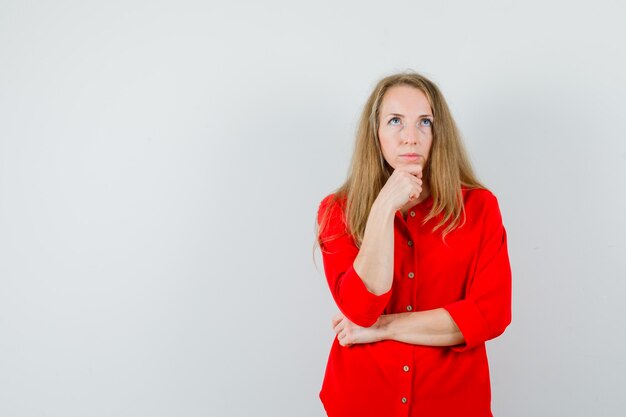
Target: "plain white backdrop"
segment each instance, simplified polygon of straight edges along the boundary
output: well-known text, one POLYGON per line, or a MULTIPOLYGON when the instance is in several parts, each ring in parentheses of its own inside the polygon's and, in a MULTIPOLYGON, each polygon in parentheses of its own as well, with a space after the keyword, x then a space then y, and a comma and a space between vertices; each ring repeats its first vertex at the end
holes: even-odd
POLYGON ((626 57, 623 1, 425 2, 321 1, 311 2, 111 1, 1 1, 0 6, 0 415, 10 417, 51 416, 282 416, 323 417, 318 395, 332 338, 330 319, 335 312, 317 252, 317 270, 312 258, 315 214, 320 200, 344 181, 351 155, 357 118, 371 88, 380 77, 409 68, 421 72, 440 85, 461 130, 480 178, 497 194, 508 235, 514 281, 513 322, 504 335, 489 343, 495 416, 623 416, 624 409, 626 253, 626 57))

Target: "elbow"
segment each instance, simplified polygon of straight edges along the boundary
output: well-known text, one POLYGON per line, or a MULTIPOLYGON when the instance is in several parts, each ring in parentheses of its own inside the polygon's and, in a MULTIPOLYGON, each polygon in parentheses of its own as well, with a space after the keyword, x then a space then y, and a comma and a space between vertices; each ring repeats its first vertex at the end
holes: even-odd
POLYGON ((496 323, 492 328, 491 331, 491 337, 488 339, 492 339, 498 337, 503 334, 510 324, 511 322, 511 315, 509 311, 508 313, 503 315, 496 323))
POLYGON ((453 350, 462 351, 471 349, 499 336, 505 331, 511 321, 510 309, 507 308, 487 309, 480 308, 476 302, 469 300, 464 300, 445 306, 459 329, 462 333, 461 338, 464 340, 453 350))
POLYGON ((369 289, 351 267, 345 274, 343 274, 334 287, 333 295, 337 305, 344 315, 355 324, 362 327, 370 327, 375 323, 383 312, 391 296, 391 289, 377 288, 369 289))
POLYGON ((378 320, 382 314, 382 312, 375 311, 370 311, 366 312, 362 311, 345 310, 340 308, 341 311, 348 320, 360 327, 367 328, 373 326, 378 320))
POLYGON ((502 335, 510 324, 511 322, 511 310, 510 305, 506 306, 502 306, 502 308, 493 311, 484 319, 486 319, 485 323, 487 331, 486 339, 485 341, 494 339, 502 335))

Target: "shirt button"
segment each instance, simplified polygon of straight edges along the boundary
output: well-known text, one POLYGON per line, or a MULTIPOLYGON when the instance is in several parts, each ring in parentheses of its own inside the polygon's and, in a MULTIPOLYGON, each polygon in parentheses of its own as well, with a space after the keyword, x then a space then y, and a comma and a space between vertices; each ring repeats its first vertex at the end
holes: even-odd
POLYGON ((401 401, 404 405, 405 404, 407 403, 407 399, 406 397, 402 397, 401 401))
POLYGON ((408 278, 412 279, 413 277, 414 279, 414 274, 413 272, 409 272, 408 274, 408 278))
POLYGON ((410 371, 408 370, 410 369, 408 365, 405 365, 403 368, 404 371, 406 372, 410 371))
POLYGON ((407 305, 406 310, 408 311, 412 311, 412 306, 411 305, 407 305))
POLYGON ((414 217, 415 216, 415 212, 413 211, 410 212, 411 217, 414 217))
POLYGON ((407 242, 408 246, 412 246, 413 244, 414 243, 410 240, 407 242))

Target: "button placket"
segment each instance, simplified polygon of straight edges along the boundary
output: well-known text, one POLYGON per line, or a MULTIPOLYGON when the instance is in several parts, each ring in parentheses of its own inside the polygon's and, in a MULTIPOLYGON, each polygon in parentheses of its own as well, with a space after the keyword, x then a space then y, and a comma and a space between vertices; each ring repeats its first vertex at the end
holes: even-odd
MULTIPOLYGON (((405 281, 407 288, 411 288, 410 292, 406 294, 407 298, 404 299, 405 310, 409 312, 413 311, 413 306, 414 298, 413 293, 417 284, 415 277, 415 270, 417 253, 414 249, 415 245, 415 239, 419 237, 418 234, 413 234, 414 219, 416 215, 416 211, 410 210, 408 219, 411 220, 409 228, 410 233, 407 240, 407 250, 410 254, 407 258, 407 266, 412 270, 406 271, 405 269, 405 275, 409 281, 405 281)), ((409 396, 405 394, 410 393, 410 390, 412 375, 410 363, 411 359, 407 356, 405 364, 400 364, 403 376, 402 378, 407 384, 405 389, 403 384, 403 387, 399 393, 401 404, 408 406, 409 396)), ((410 408, 406 408, 404 412, 408 412, 410 408)))
MULTIPOLYGON (((403 373, 407 375, 405 378, 409 378, 409 381, 411 377, 409 373, 409 372, 411 369, 411 368, 408 363, 407 365, 406 362, 402 367, 402 369, 403 373)), ((404 405, 405 404, 408 402, 408 398, 406 396, 402 396, 404 397, 401 397, 401 401, 404 405)))

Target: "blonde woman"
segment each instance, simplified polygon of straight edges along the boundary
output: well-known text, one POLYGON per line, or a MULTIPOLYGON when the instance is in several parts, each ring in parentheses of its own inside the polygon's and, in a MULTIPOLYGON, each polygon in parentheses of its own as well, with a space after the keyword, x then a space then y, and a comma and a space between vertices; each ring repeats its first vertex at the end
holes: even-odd
POLYGON ((384 78, 376 85, 363 110, 348 178, 341 187, 321 201, 318 212, 318 238, 330 291, 340 311, 331 321, 336 335, 329 357, 320 397, 329 417, 368 417, 414 416, 427 417, 466 416, 491 417, 491 391, 485 342, 502 334, 511 321, 511 276, 506 237, 496 197, 476 179, 444 97, 434 83, 418 73, 401 73, 384 78))

